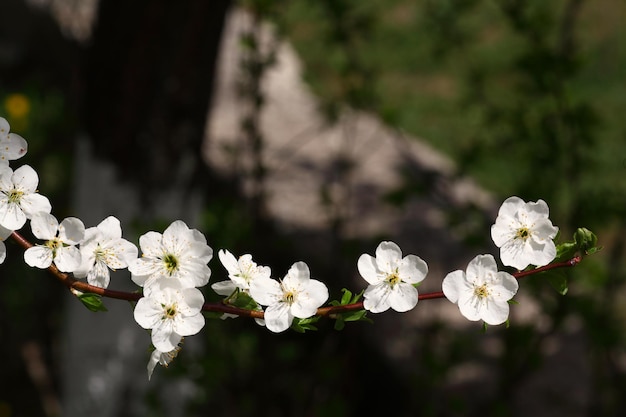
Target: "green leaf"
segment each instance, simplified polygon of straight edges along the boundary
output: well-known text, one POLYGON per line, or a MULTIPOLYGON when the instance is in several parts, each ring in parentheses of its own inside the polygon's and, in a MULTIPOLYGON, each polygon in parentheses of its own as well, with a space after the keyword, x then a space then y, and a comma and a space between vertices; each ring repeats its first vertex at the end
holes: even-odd
POLYGON ((295 318, 294 319, 291 326, 291 328, 299 333, 303 333, 308 330, 318 330, 313 324, 319 320, 319 316, 313 316, 305 319, 295 318))
POLYGON ((253 310, 257 310, 258 304, 254 301, 250 295, 244 292, 238 292, 237 294, 233 295, 229 298, 229 304, 242 309, 253 310))
POLYGON ((557 253, 554 262, 562 262, 570 259, 574 257, 578 250, 577 244, 573 242, 566 242, 560 244, 556 246, 557 253))
POLYGON ((90 293, 83 293, 77 291, 73 292, 76 296, 90 311, 95 312, 104 311, 108 311, 104 305, 102 301, 101 296, 96 294, 90 293))
POLYGON ((341 304, 339 305, 345 305, 349 303, 352 298, 352 292, 345 288, 342 289, 343 294, 340 302, 341 304))

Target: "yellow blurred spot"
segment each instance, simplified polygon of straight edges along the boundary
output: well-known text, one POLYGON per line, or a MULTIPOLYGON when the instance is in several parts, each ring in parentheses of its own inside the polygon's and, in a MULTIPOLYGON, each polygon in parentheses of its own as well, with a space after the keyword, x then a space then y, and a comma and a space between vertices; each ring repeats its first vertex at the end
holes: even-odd
POLYGON ((11 407, 8 403, 4 402, 0 402, 0 417, 9 417, 12 415, 13 415, 11 408, 11 407))
POLYGON ((6 111, 10 118, 17 119, 21 119, 25 117, 29 114, 30 110, 30 102, 27 96, 18 93, 8 95, 5 99, 4 106, 6 111))

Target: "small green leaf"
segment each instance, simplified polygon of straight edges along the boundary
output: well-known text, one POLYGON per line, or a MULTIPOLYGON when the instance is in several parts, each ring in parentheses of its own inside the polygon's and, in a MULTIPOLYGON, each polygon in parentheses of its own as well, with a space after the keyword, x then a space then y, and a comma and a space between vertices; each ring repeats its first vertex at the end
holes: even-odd
POLYGON ((319 316, 313 316, 305 319, 295 318, 294 319, 291 326, 291 328, 299 333, 303 333, 308 330, 318 330, 313 324, 319 320, 319 316))
POLYGON ((343 294, 340 302, 341 304, 339 305, 345 305, 349 303, 352 298, 352 292, 345 288, 342 289, 343 294))
POLYGON ((554 262, 562 262, 573 258, 578 250, 577 244, 573 242, 566 242, 560 244, 556 246, 557 253, 554 262))
POLYGON ((244 292, 238 292, 237 294, 229 298, 229 304, 242 309, 253 310, 257 310, 258 304, 254 301, 250 295, 244 292))
POLYGON ((104 305, 102 301, 101 296, 96 294, 90 293, 83 293, 76 291, 74 293, 77 297, 90 311, 95 312, 104 311, 108 311, 104 305))

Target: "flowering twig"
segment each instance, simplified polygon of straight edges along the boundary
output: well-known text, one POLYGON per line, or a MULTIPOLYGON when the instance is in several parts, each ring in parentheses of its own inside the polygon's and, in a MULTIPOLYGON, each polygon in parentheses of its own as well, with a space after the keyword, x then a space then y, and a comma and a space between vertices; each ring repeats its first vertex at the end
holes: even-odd
MULTIPOLYGON (((47 269, 53 275, 74 294, 81 293, 90 293, 109 298, 136 302, 144 296, 140 293, 136 292, 129 292, 106 289, 91 285, 85 282, 77 280, 70 274, 59 271, 53 263, 47 269)), ((259 310, 250 310, 237 307, 221 302, 207 302, 202 306, 202 311, 231 314, 246 317, 264 319, 264 312, 259 310)), ((530 270, 520 271, 510 274, 518 279, 549 270, 576 266, 583 259, 579 254, 566 261, 553 263, 530 270)), ((342 305, 321 307, 317 310, 316 315, 322 317, 351 311, 364 310, 363 301, 342 305)), ((25 250, 35 246, 20 234, 15 231, 9 236, 25 250)), ((442 291, 426 293, 419 294, 418 300, 438 299, 446 297, 442 291)))

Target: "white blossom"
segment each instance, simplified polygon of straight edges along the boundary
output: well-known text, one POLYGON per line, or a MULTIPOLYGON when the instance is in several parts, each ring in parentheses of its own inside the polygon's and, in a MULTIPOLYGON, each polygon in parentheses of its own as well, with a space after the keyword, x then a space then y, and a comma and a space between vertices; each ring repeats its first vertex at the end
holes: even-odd
POLYGON ((110 281, 110 269, 114 270, 126 268, 129 262, 137 258, 138 254, 138 250, 136 246, 127 240, 122 238, 122 232, 120 222, 117 218, 110 216, 101 222, 95 227, 88 228, 85 232, 85 238, 80 246, 82 261, 80 268, 74 271, 74 276, 78 278, 86 278, 89 284, 103 288, 107 288, 110 281))
POLYGON ((265 278, 270 278, 271 270, 268 266, 259 266, 253 260, 250 254, 241 255, 238 259, 230 252, 226 250, 219 250, 218 255, 221 262, 228 271, 230 280, 226 281, 222 281, 212 284, 211 287, 217 294, 225 296, 230 296, 237 288, 244 292, 248 292, 252 281, 256 279, 265 278))
POLYGON ((486 324, 495 325, 503 323, 508 319, 509 311, 508 301, 516 294, 519 286, 518 282, 513 276, 506 272, 498 271, 496 261, 492 255, 477 255, 468 265, 466 272, 459 270, 449 273, 444 279, 442 286, 443 294, 452 302, 458 304, 461 314, 471 321, 483 320, 486 324))
POLYGON ((174 350, 184 336, 190 336, 198 333, 204 327, 205 319, 201 312, 204 301, 202 293, 196 288, 186 288, 180 280, 162 279, 145 289, 144 296, 137 303, 134 310, 134 318, 141 327, 152 330, 151 335, 152 344, 161 352, 169 352, 174 350))
POLYGON ((63 272, 72 272, 80 267, 81 261, 81 255, 79 249, 75 246, 83 240, 85 232, 85 227, 81 220, 74 217, 69 217, 65 219, 59 224, 57 220, 53 215, 44 212, 40 212, 35 214, 31 220, 31 228, 35 237, 45 241, 43 245, 37 245, 27 249, 24 253, 25 262, 30 266, 44 269, 47 268, 54 262, 57 268, 63 272))
POLYGON ((161 278, 179 280, 184 287, 201 287, 208 283, 211 273, 208 264, 214 252, 207 244, 205 237, 195 229, 190 229, 183 221, 177 220, 166 229, 163 234, 151 231, 141 236, 139 241, 142 252, 142 256, 129 262, 128 268, 133 281, 139 286, 148 287, 161 278))
POLYGON ((20 158, 26 154, 27 150, 27 141, 19 135, 14 133, 9 133, 10 127, 6 119, 0 117, 0 166, 8 166, 9 160, 15 160, 20 158))
POLYGON ((315 315, 319 307, 325 303, 329 295, 327 287, 321 282, 310 278, 310 271, 305 262, 296 262, 292 266, 281 282, 268 278, 259 278, 252 281, 250 285, 250 294, 256 302, 267 307, 264 315, 267 328, 273 332, 282 332, 290 327, 295 317, 303 319, 315 315))
POLYGON ((549 209, 546 203, 542 200, 527 203, 515 196, 506 199, 500 208, 495 223, 491 228, 491 235, 494 242, 500 249, 500 257, 504 265, 511 266, 521 270, 529 265, 544 266, 551 262, 556 256, 556 248, 553 240, 559 229, 553 225, 549 219, 549 209))
POLYGON ((364 293, 364 308, 374 313, 384 312, 390 308, 398 312, 405 312, 415 307, 418 301, 418 292, 414 285, 419 283, 427 276, 428 268, 426 262, 416 255, 407 255, 403 259, 401 249, 393 242, 381 242, 376 250, 376 257, 366 254, 361 255, 357 263, 358 269, 361 275, 369 284, 364 293))
POLYGON ((36 193, 39 177, 33 168, 27 165, 22 166, 14 171, 10 167, 0 165, 0 225, 8 229, 15 230, 19 229, 25 224, 26 220, 31 218, 35 213, 40 212, 50 213, 51 207, 49 200, 46 197, 36 193))

